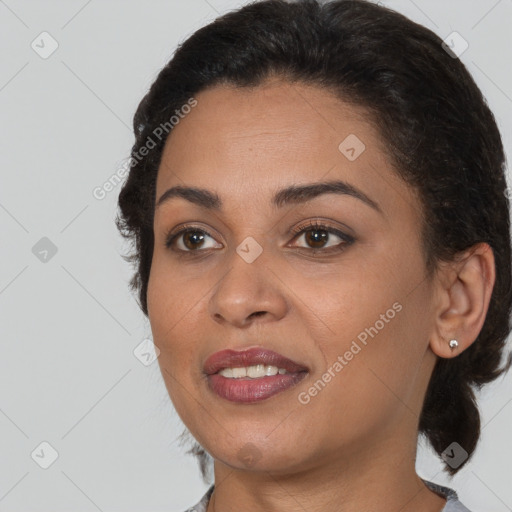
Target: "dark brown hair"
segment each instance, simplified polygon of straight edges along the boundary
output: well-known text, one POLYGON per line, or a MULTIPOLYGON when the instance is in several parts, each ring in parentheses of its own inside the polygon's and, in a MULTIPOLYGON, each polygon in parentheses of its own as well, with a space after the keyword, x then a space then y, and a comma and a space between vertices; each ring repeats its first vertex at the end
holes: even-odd
MULTIPOLYGON (((486 319, 478 338, 469 348, 453 359, 438 359, 429 384, 419 423, 419 432, 424 434, 439 455, 455 440, 471 455, 480 437, 480 417, 473 392, 496 378, 510 366, 512 357, 500 368, 505 343, 510 330, 510 316, 512 300, 509 204, 505 174, 505 157, 500 135, 495 119, 479 89, 461 61, 445 51, 440 38, 430 30, 387 8, 362 0, 336 0, 328 2, 313 0, 262 0, 222 16, 196 32, 180 45, 142 100, 134 117, 135 144, 132 149, 132 168, 119 196, 120 212, 116 221, 120 232, 133 242, 133 253, 126 258, 137 266, 130 288, 138 292, 141 310, 147 315, 146 295, 153 251, 153 223, 156 178, 166 137, 156 138, 155 131, 199 91, 222 83, 240 87, 256 87, 272 74, 289 80, 327 88, 348 103, 363 107, 378 130, 397 174, 419 193, 424 221, 423 238, 426 266, 430 276, 440 261, 450 261, 460 252, 480 242, 487 242, 495 253, 496 279, 486 319), (139 151, 151 139, 157 144, 141 159, 139 151)), ((195 454, 200 456, 203 470, 206 453, 196 444, 195 454)), ((464 465, 454 468, 447 464, 446 470, 452 475, 464 465)))

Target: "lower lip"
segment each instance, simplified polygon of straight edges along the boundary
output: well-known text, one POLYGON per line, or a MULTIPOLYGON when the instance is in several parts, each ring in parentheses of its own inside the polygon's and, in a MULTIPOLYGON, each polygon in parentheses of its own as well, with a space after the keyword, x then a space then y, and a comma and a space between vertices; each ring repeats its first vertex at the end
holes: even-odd
POLYGON ((267 399, 294 386, 307 376, 307 372, 297 372, 299 373, 280 374, 273 376, 267 376, 255 379, 247 378, 227 378, 217 374, 209 375, 208 380, 210 388, 221 397, 232 402, 243 403, 252 403, 267 399))

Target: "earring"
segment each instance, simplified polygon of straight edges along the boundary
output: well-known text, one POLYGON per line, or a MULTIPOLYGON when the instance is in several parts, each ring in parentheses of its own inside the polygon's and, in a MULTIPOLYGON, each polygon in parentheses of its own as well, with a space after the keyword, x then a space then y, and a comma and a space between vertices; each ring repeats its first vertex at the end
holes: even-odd
POLYGON ((449 345, 452 350, 454 350, 458 348, 458 341, 455 339, 453 339, 449 341, 449 345))

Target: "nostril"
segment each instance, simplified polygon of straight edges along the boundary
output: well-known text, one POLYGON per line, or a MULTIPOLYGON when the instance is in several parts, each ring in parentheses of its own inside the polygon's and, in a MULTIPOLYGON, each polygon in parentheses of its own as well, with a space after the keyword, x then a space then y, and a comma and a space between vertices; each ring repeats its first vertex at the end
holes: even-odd
POLYGON ((250 315, 249 318, 255 316, 260 316, 266 313, 264 312, 266 311, 257 311, 259 312, 255 312, 250 315))

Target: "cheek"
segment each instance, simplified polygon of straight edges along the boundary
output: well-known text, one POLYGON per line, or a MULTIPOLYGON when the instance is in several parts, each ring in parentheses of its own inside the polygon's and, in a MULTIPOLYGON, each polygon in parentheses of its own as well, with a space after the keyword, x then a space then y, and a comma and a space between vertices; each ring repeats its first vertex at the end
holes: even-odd
POLYGON ((147 296, 148 308, 148 315, 155 345, 160 349, 159 359, 161 367, 173 374, 181 374, 195 363, 197 366, 197 358, 195 341, 200 330, 201 323, 204 319, 204 313, 200 311, 205 307, 205 285, 198 280, 180 277, 176 271, 160 262, 158 256, 154 261, 149 279, 147 296))
POLYGON ((419 404, 416 392, 420 370, 428 343, 428 337, 425 320, 413 298, 410 296, 404 301, 391 302, 392 297, 382 302, 367 303, 364 315, 360 316, 357 322, 350 322, 350 331, 328 346, 323 346, 329 366, 337 376, 331 379, 335 384, 327 391, 325 404, 333 418, 334 423, 345 424, 350 432, 350 427, 345 423, 347 414, 351 414, 353 420, 349 425, 360 425, 365 422, 370 429, 381 423, 392 422, 397 416, 412 417, 419 404), (332 368, 337 360, 337 366, 332 368))
POLYGON ((201 414, 201 410, 196 410, 196 405, 202 400, 198 394, 198 379, 202 378, 198 363, 199 359, 198 348, 195 342, 204 313, 200 310, 204 305, 204 291, 194 280, 188 279, 184 282, 172 269, 155 264, 152 268, 148 288, 148 315, 154 342, 160 351, 158 362, 167 391, 175 409, 183 422, 191 426, 201 414))
POLYGON ((148 314, 153 333, 161 336, 165 333, 171 338, 181 322, 189 320, 188 317, 194 316, 194 309, 200 302, 204 295, 205 283, 201 283, 196 279, 190 277, 184 278, 183 272, 180 272, 179 266, 174 265, 158 252, 154 254, 147 291, 148 314))
POLYGON ((318 342, 323 352, 334 354, 347 348, 351 341, 360 335, 362 341, 371 334, 364 334, 369 330, 375 334, 375 324, 379 333, 388 330, 401 308, 400 304, 392 306, 402 300, 406 282, 410 282, 412 278, 410 274, 404 272, 400 277, 393 275, 397 266, 389 254, 373 254, 371 259, 365 254, 366 248, 345 258, 340 265, 311 270, 295 268, 286 274, 281 274, 282 280, 292 284, 293 295, 299 299, 291 301, 297 309, 296 314, 309 329, 312 339, 318 342))
MULTIPOLYGON (((325 367, 316 369, 320 372, 331 370, 336 376, 333 380, 353 397, 358 397, 363 389, 374 392, 376 388, 385 388, 387 383, 391 389, 407 387, 408 379, 412 380, 428 343, 428 285, 424 278, 423 265, 420 253, 406 254, 402 250, 405 246, 397 243, 393 253, 391 245, 373 252, 371 259, 359 254, 344 260, 345 264, 338 271, 324 274, 315 280, 307 276, 295 281, 294 293, 303 300, 295 302, 300 309, 297 313, 318 350, 322 353, 325 367)), ((351 400, 346 395, 344 400, 351 400)))

